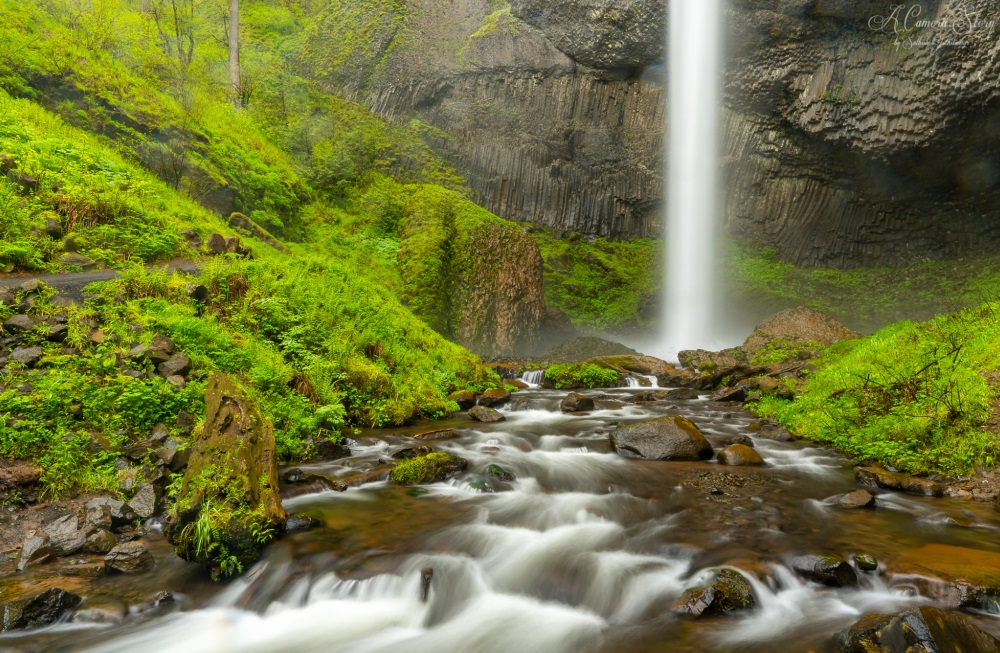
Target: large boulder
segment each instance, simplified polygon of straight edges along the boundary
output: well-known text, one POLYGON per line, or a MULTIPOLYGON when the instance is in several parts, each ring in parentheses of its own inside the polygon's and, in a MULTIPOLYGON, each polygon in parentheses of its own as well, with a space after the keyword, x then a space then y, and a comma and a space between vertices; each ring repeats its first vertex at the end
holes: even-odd
POLYGON ((277 471, 277 454, 273 428, 239 386, 225 375, 213 374, 209 378, 206 390, 206 422, 191 447, 192 452, 174 508, 165 531, 177 554, 184 559, 197 562, 211 569, 214 576, 232 574, 256 561, 263 546, 283 530, 287 518, 280 501, 277 471))
POLYGON ((484 406, 476 406, 469 410, 468 413, 469 417, 475 421, 486 423, 493 423, 505 421, 506 419, 504 415, 495 409, 484 406))
POLYGON ((0 605, 0 631, 9 631, 23 629, 38 628, 52 624, 66 616, 82 602, 81 596, 56 588, 52 588, 32 593, 14 599, 0 605))
POLYGON ((844 653, 907 653, 926 652, 949 653, 997 653, 1000 649, 998 640, 975 625, 965 616, 947 612, 933 606, 923 606, 893 614, 866 614, 848 629, 838 634, 835 639, 844 653))
POLYGON ((569 413, 584 411, 590 411, 594 409, 594 402, 593 398, 574 392, 570 392, 561 402, 560 407, 562 412, 569 413))
POLYGON ((113 547, 104 558, 106 568, 125 574, 137 574, 147 572, 155 566, 155 560, 146 547, 138 542, 127 542, 113 547))
POLYGON ((445 452, 433 452, 428 454, 399 461, 390 474, 390 479, 393 483, 406 485, 427 484, 443 481, 460 473, 468 468, 468 461, 464 459, 445 452))
POLYGON ((608 436, 613 449, 623 457, 653 460, 703 460, 711 458, 714 452, 710 443, 692 422, 681 416, 668 416, 626 425, 619 427, 608 436))
POLYGON ((770 346, 806 346, 814 344, 824 347, 841 340, 860 337, 859 333, 847 327, 835 319, 816 310, 801 307, 782 311, 773 315, 757 326, 753 332, 742 345, 742 349, 750 360, 757 352, 770 346))

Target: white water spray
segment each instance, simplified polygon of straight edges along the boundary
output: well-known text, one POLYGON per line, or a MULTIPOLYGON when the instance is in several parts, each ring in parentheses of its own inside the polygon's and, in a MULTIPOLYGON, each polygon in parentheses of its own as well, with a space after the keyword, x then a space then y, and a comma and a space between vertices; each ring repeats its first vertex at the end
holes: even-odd
POLYGON ((722 0, 670 0, 668 47, 669 55, 668 166, 665 299, 662 317, 664 351, 673 358, 680 349, 714 347, 720 331, 715 312, 715 238, 717 207, 718 133, 720 123, 722 0))

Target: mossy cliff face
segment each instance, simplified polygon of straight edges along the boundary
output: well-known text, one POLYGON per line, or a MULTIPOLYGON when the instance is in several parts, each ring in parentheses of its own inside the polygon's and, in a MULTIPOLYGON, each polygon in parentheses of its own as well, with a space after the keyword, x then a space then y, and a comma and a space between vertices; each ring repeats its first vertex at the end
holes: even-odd
MULTIPOLYGON (((902 34, 905 16, 892 17, 891 2, 766 3, 738 0, 727 7, 728 53, 724 126, 729 231, 745 240, 772 248, 785 260, 810 266, 900 265, 919 257, 937 258, 995 250, 1000 234, 999 172, 990 155, 1000 143, 999 59, 988 26, 978 26, 956 40, 950 30, 928 27, 902 34), (962 42, 939 49, 941 40, 962 42)), ((465 173, 478 203, 505 218, 542 224, 555 230, 616 237, 659 236, 664 92, 651 73, 662 59, 663 10, 661 1, 557 0, 513 0, 508 6, 482 0, 464 0, 444 6, 425 0, 411 0, 376 60, 362 85, 351 85, 350 92, 381 115, 402 123, 416 118, 441 130, 429 141, 465 173)), ((919 2, 920 19, 956 21, 967 14, 993 21, 995 9, 985 0, 919 2)), ((335 87, 337 75, 328 71, 326 79, 335 87)))
POLYGON ((400 230, 401 242, 399 256, 404 285, 403 299, 415 313, 440 333, 484 357, 509 356, 530 346, 544 315, 544 300, 542 294, 542 258, 537 244, 519 227, 499 219, 455 193, 435 186, 416 186, 407 200, 400 230))
POLYGON ((234 381, 221 374, 212 374, 206 390, 206 421, 192 448, 191 458, 166 532, 178 556, 210 568, 215 576, 237 573, 257 560, 261 548, 283 530, 286 516, 280 502, 277 475, 277 456, 273 428, 234 381))

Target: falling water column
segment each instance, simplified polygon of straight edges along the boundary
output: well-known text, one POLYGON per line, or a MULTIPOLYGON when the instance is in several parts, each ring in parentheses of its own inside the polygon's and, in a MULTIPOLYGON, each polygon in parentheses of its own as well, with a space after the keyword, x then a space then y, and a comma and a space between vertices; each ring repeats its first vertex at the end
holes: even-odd
POLYGON ((715 243, 717 206, 718 134, 720 124, 722 0, 670 0, 668 41, 668 93, 669 101, 666 162, 667 170, 665 298, 661 319, 664 353, 674 357, 679 349, 713 347, 720 331, 716 318, 715 243))

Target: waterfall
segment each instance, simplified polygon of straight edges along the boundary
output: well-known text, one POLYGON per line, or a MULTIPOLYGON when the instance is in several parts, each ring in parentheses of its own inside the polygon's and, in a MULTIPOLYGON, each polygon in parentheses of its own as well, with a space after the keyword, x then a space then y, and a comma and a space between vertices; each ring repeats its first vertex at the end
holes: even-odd
POLYGON ((715 311, 716 292, 715 271, 718 154, 721 96, 722 58, 721 54, 722 0, 670 0, 668 40, 668 93, 669 101, 666 161, 667 170, 665 295, 661 317, 662 347, 673 358, 680 349, 710 347, 716 343, 721 330, 715 311))
POLYGON ((523 374, 520 380, 531 387, 539 387, 544 378, 545 370, 526 370, 523 374))

